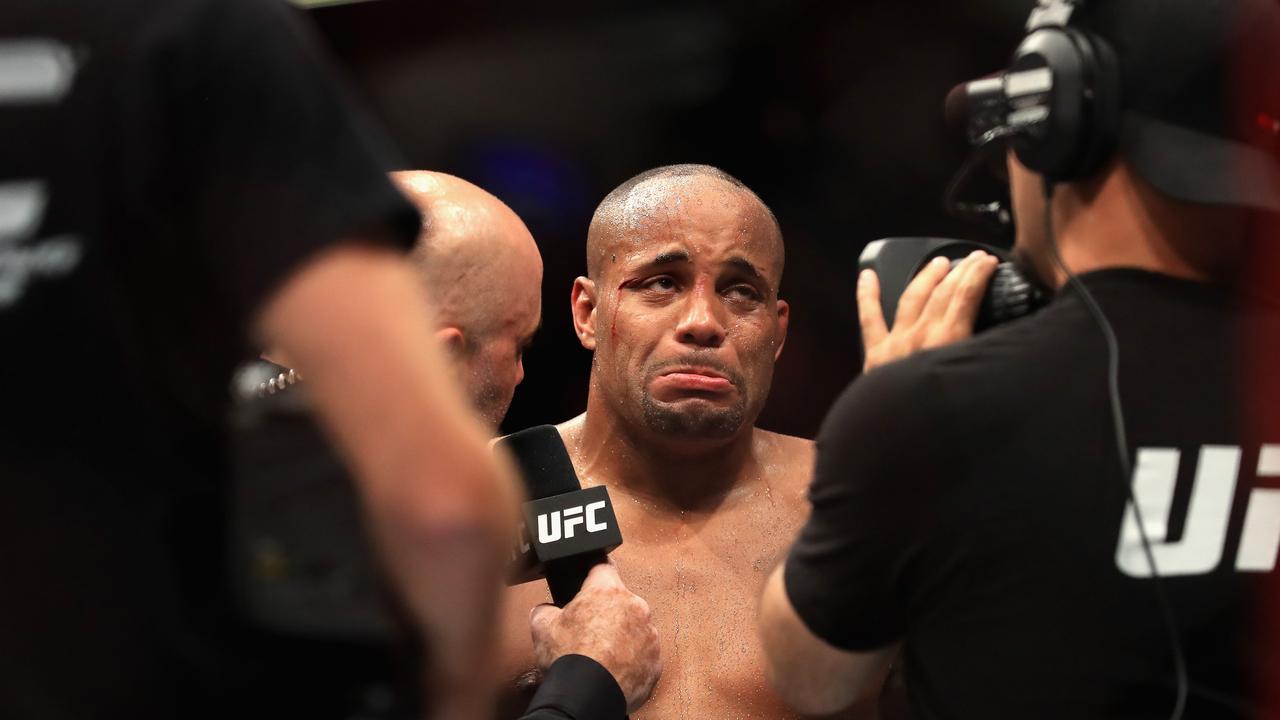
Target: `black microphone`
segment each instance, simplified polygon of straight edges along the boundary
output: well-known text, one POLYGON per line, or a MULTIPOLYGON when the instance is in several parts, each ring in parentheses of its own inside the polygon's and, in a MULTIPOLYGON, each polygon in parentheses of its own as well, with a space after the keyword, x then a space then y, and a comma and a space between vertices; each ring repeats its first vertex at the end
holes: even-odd
POLYGON ((510 452, 525 482, 530 500, 523 505, 524 521, 507 579, 508 585, 515 585, 545 577, 555 604, 562 607, 572 600, 595 565, 606 561, 607 554, 622 543, 620 529, 606 488, 600 485, 583 490, 563 441, 554 426, 542 425, 523 430, 501 439, 498 443, 510 452))
POLYGON ((944 121, 949 131, 964 131, 967 136, 969 114, 968 83, 963 83, 953 87, 947 94, 944 101, 944 121))
POLYGON ((1002 74, 996 74, 954 86, 948 93, 944 101, 944 117, 947 127, 954 130, 962 130, 970 144, 977 145, 985 135, 994 129, 1006 125, 1010 111, 1004 85, 1005 81, 1002 74))

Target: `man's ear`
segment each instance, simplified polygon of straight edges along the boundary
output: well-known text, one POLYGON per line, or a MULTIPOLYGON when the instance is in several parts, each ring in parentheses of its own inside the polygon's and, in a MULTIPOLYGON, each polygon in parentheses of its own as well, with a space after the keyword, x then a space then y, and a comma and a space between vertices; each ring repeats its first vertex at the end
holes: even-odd
POLYGON ((777 300, 778 323, 777 340, 775 351, 775 363, 781 355, 785 343, 789 322, 789 304, 783 300, 777 300))
POLYGON ((596 348, 596 313, 598 300, 596 292, 596 285, 594 281, 586 277, 579 276, 575 279, 571 293, 571 307, 575 331, 583 347, 593 352, 596 348))
POLYGON ((435 336, 442 347, 446 349, 450 357, 456 359, 464 357, 466 348, 466 339, 461 329, 455 326, 443 326, 436 330, 435 336))

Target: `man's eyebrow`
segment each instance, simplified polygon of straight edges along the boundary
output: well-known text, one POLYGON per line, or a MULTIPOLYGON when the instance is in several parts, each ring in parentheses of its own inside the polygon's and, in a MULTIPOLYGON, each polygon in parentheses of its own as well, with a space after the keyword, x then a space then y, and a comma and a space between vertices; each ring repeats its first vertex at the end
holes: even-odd
MULTIPOLYGON (((726 259, 725 264, 730 266, 768 287, 770 283, 762 271, 753 263, 745 257, 736 255, 726 259)), ((684 250, 672 250, 660 253, 642 265, 637 269, 643 269, 670 264, 691 262, 691 258, 688 252, 684 250)))
POLYGON ((757 266, 744 257, 740 256, 732 256, 726 260, 726 264, 736 268, 753 278, 762 282, 768 282, 757 266))
POLYGON ((660 253, 645 264, 645 266, 653 266, 669 264, 680 262, 690 262, 690 257, 687 251, 681 250, 673 250, 660 253))

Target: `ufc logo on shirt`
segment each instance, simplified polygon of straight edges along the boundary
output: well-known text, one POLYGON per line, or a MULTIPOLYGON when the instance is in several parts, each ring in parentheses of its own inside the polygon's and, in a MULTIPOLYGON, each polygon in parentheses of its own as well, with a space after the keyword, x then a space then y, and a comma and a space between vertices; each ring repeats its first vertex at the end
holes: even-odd
MULTIPOLYGON (((50 199, 46 181, 38 178, 0 179, 0 312, 15 304, 22 298, 32 280, 65 276, 79 264, 83 251, 81 238, 73 233, 42 238, 38 237, 50 199)), ((72 88, 78 67, 75 55, 70 48, 57 41, 45 38, 0 38, 0 109, 35 107, 60 103, 72 88)))
MULTIPOLYGON (((1156 570, 1160 577, 1205 574, 1216 570, 1226 553, 1226 543, 1242 453, 1239 446, 1207 445, 1200 448, 1182 537, 1174 542, 1167 539, 1180 461, 1180 451, 1172 448, 1139 448, 1131 488, 1150 542, 1156 570)), ((1237 572, 1269 572, 1275 567, 1280 543, 1280 488, 1257 487, 1247 495, 1242 533, 1232 561, 1237 572)), ((1126 575, 1137 578, 1152 577, 1152 568, 1144 552, 1137 518, 1132 505, 1126 505, 1116 553, 1116 565, 1126 575)), ((1256 477, 1280 477, 1280 445, 1271 444, 1260 447, 1256 471, 1256 477)))
POLYGON ((587 533, 603 532, 609 528, 608 523, 600 521, 597 516, 598 512, 604 509, 607 504, 604 500, 581 506, 575 506, 539 515, 537 519, 538 542, 544 544, 556 542, 562 538, 569 539, 575 537, 575 527, 584 526, 587 533))

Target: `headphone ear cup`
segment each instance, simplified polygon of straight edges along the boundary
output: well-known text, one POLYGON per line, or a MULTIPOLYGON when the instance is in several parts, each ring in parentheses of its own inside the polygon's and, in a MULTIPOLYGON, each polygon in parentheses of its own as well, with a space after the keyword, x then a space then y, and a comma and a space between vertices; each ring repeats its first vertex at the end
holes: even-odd
POLYGON ((1033 99, 1047 112, 1043 118, 1029 125, 1014 137, 1012 145, 1019 160, 1024 166, 1054 181, 1066 180, 1086 147, 1087 119, 1085 115, 1085 76, 1084 59, 1074 40, 1064 28, 1053 27, 1036 30, 1026 37, 1015 52, 1007 77, 1020 73, 1047 68, 1051 78, 1051 86, 1043 97, 1033 99))
POLYGON ((1112 156, 1120 123, 1120 80, 1114 52, 1104 40, 1072 28, 1053 27, 1037 30, 1026 37, 1015 53, 1010 73, 1045 68, 1049 70, 1052 80, 1051 88, 1041 102, 1048 112, 1043 120, 1033 124, 1015 137, 1012 144, 1020 162, 1051 181, 1060 182, 1084 178, 1094 173, 1112 156))
POLYGON ((1088 122, 1083 139, 1084 144, 1078 162, 1068 169, 1066 179, 1082 179, 1093 175, 1112 157, 1117 146, 1121 123, 1121 79, 1115 51, 1105 39, 1099 36, 1073 29, 1068 29, 1082 52, 1086 70, 1084 103, 1088 122))

